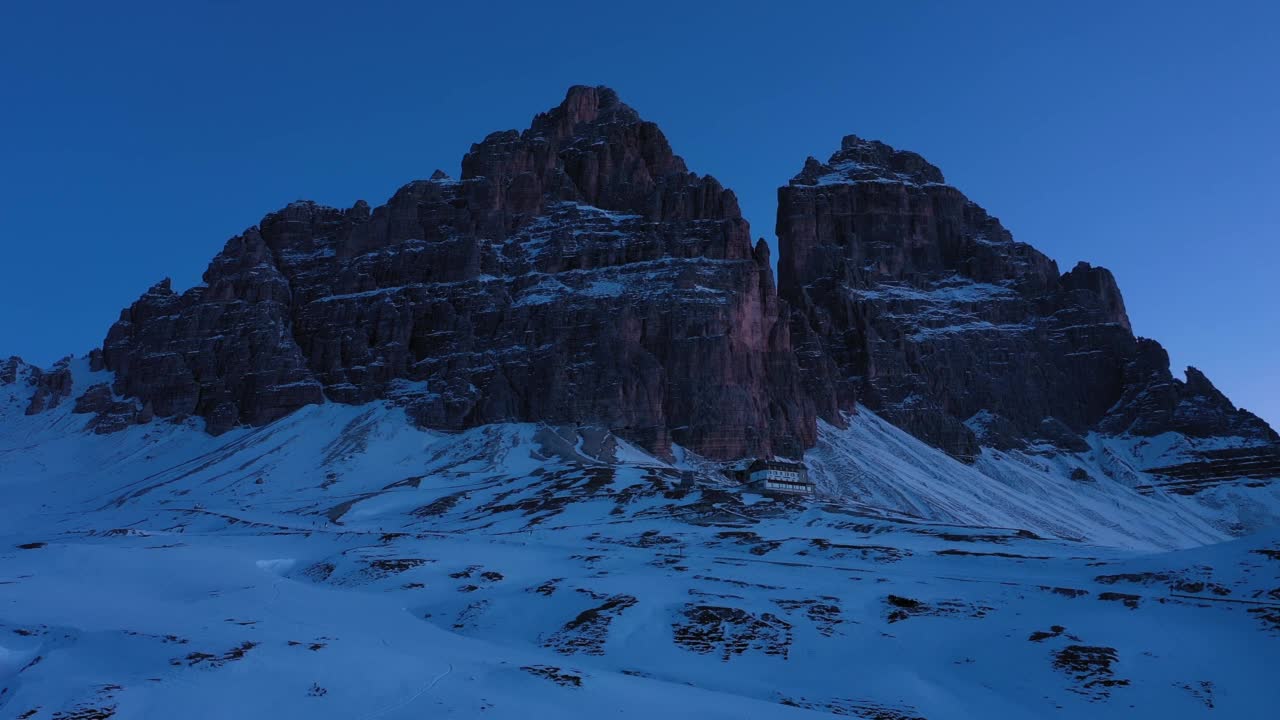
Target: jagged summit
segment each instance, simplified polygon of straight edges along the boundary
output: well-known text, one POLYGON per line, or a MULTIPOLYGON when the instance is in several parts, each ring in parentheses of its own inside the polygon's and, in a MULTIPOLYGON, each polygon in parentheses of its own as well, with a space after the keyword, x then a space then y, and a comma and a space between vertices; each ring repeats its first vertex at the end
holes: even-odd
POLYGON ((1070 270, 1060 276, 1060 284, 1065 291, 1082 293, 1090 301, 1097 301, 1103 308, 1108 317, 1126 329, 1131 330, 1130 321, 1128 317, 1123 298, 1113 274, 1105 267, 1095 267, 1086 261, 1080 261, 1070 270))
POLYGON ((799 311, 793 316, 793 342, 813 350, 800 356, 814 398, 836 398, 834 403, 815 402, 826 418, 860 401, 925 440, 963 458, 974 459, 982 446, 1084 448, 1083 436, 1094 430, 1147 435, 1181 431, 1199 437, 1230 436, 1262 441, 1275 436, 1260 419, 1238 411, 1206 383, 1175 381, 1169 373, 1167 354, 1155 343, 1134 336, 1116 280, 1108 270, 1082 262, 1061 275, 1055 262, 1031 246, 1015 241, 999 221, 944 181, 941 172, 918 155, 849 135, 827 164, 809 160, 804 170, 778 193, 779 294, 799 311))
POLYGON ((577 85, 569 88, 560 106, 536 115, 527 134, 534 136, 546 136, 561 140, 580 134, 580 125, 618 123, 629 124, 642 122, 639 113, 624 103, 613 89, 603 86, 589 86, 577 85))
MULTIPOLYGON (((483 142, 475 144, 462 160, 462 180, 489 179, 517 211, 536 211, 540 202, 568 201, 585 203, 603 209, 633 213, 655 222, 741 218, 736 196, 711 177, 690 173, 683 159, 675 154, 657 124, 643 120, 610 89, 574 86, 560 105, 533 118, 530 128, 522 132, 512 130, 490 134, 483 142)), ((749 255, 749 244, 737 243, 726 251, 740 258, 749 255)))
POLYGON ((863 182, 882 182, 924 184, 944 184, 945 180, 940 170, 914 152, 897 150, 879 141, 865 140, 855 135, 847 135, 842 140, 841 147, 824 165, 811 156, 807 159, 804 168, 789 182, 794 185, 824 185, 863 182))
POLYGON ((151 405, 158 417, 200 416, 215 434, 240 424, 258 425, 319 402, 360 403, 391 397, 424 426, 453 430, 512 419, 599 424, 662 454, 675 441, 717 458, 776 452, 797 454, 814 441, 814 414, 799 387, 784 304, 777 303, 768 257, 755 252, 735 197, 712 178, 691 174, 655 124, 644 121, 606 88, 574 87, 559 106, 536 116, 527 130, 492 133, 463 157, 460 181, 442 175, 404 185, 383 207, 340 210, 308 202, 292 203, 230 241, 205 272, 205 285, 178 295, 166 287, 143 295, 110 330, 102 351, 104 366, 117 374, 116 392, 151 405))

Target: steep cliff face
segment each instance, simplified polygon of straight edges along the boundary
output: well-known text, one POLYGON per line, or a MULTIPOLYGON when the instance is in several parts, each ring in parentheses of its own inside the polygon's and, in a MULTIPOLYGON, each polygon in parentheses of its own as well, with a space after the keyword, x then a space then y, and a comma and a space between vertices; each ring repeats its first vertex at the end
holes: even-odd
POLYGON ((164 282, 144 294, 111 329, 103 348, 102 363, 118 377, 117 391, 149 405, 157 416, 201 415, 214 434, 240 424, 261 424, 325 399, 348 404, 392 397, 425 426, 450 429, 514 420, 597 423, 660 453, 676 441, 708 456, 728 458, 757 453, 797 454, 815 440, 813 405, 802 390, 789 336, 788 309, 775 292, 767 247, 754 246, 733 194, 711 177, 690 173, 655 124, 644 121, 607 88, 573 87, 559 106, 535 117, 529 130, 492 133, 466 155, 458 181, 441 174, 402 187, 387 204, 372 210, 364 201, 345 211, 305 202, 292 204, 230 241, 206 271, 203 285, 178 295, 164 282))
MULTIPOLYGON (((1198 371, 1190 370, 1186 384, 1171 378, 1167 356, 1156 342, 1134 337, 1119 290, 1110 272, 1084 263, 1061 275, 1053 261, 1030 246, 1016 241, 999 222, 945 181, 941 172, 918 155, 849 135, 826 164, 810 158, 802 171, 778 192, 779 294, 796 308, 793 329, 797 342, 821 346, 822 353, 800 354, 813 393, 827 392, 845 410, 858 400, 924 440, 962 458, 973 458, 981 444, 1008 448, 1041 441, 1066 448, 1082 448, 1081 434, 1093 429, 1151 435, 1173 429, 1194 436, 1234 435, 1264 440, 1275 435, 1260 419, 1234 408, 1198 371)), ((832 412, 831 405, 817 404, 824 414, 832 412)))

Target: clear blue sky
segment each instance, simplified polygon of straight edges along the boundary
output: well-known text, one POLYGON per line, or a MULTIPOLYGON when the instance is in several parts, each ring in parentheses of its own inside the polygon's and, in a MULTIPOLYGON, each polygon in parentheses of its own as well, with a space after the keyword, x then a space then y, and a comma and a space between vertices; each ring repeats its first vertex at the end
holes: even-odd
POLYGON ((493 130, 525 127, 532 114, 556 104, 569 84, 608 84, 647 118, 657 121, 694 170, 715 175, 737 192, 756 235, 772 239, 775 193, 811 154, 825 159, 850 132, 923 153, 966 193, 1067 269, 1081 258, 1111 268, 1120 281, 1136 331, 1164 342, 1177 366, 1198 365, 1238 403, 1280 425, 1280 89, 1280 12, 1273 3, 1085 2, 1053 3, 851 2, 722 3, 120 2, 7 3, 0 36, 0 349, 42 363, 98 345, 119 310, 162 276, 189 287, 228 238, 289 201, 305 197, 345 208, 358 198, 381 203, 400 185, 440 167, 454 175, 468 145, 493 130))

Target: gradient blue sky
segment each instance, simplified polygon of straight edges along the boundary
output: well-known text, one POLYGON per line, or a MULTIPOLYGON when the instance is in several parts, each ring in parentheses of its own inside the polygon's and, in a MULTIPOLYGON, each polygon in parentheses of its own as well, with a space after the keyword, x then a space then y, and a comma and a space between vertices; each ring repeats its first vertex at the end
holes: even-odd
POLYGON ((614 3, 46 2, 6 3, 0 42, 0 351, 43 363, 97 346, 120 309, 164 275, 182 289, 194 283, 226 239, 292 199, 306 198, 347 208, 359 197, 380 204, 401 184, 441 168, 456 175, 462 153, 491 130, 525 127, 534 113, 557 104, 569 84, 607 84, 663 130, 694 171, 713 174, 737 192, 756 235, 772 239, 776 192, 811 154, 825 159, 849 132, 923 153, 966 193, 1067 269, 1081 258, 1113 269, 1120 282, 1135 329, 1166 344, 1176 367, 1199 366, 1234 400, 1280 425, 1280 334, 1276 316, 1280 261, 1280 12, 1274 3, 1080 2, 954 2, 614 3))

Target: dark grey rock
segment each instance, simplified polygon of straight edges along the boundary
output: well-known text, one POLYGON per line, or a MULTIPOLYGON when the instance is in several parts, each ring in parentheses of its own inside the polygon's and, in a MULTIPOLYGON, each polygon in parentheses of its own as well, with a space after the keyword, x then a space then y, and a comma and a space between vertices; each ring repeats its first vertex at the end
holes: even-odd
POLYGON ((981 443, 1006 448, 1037 441, 1076 451, 1088 447, 1081 436, 1093 429, 1151 435, 1171 429, 1195 435, 1237 434, 1256 439, 1275 438, 1264 422, 1235 408, 1195 370, 1184 384, 1171 378, 1163 348, 1133 335, 1119 289, 1110 271, 1083 263, 1060 275, 1055 262, 1028 245, 1016 242, 999 222, 945 181, 941 172, 917 155, 850 135, 826 164, 810 158, 789 185, 779 189, 780 295, 796 309, 791 326, 812 393, 835 398, 835 406, 815 398, 816 409, 828 419, 860 402, 923 439, 961 458, 972 458, 981 443))
POLYGON ((103 344, 104 365, 118 374, 117 392, 149 403, 156 416, 199 415, 214 434, 240 424, 263 424, 311 402, 361 403, 394 395, 414 419, 433 428, 456 429, 492 422, 526 420, 597 423, 662 454, 673 440, 712 457, 799 452, 815 440, 814 414, 790 346, 789 308, 776 297, 768 253, 754 246, 733 194, 711 177, 691 174, 655 125, 643 120, 606 88, 574 87, 559 106, 534 118, 530 130, 493 133, 467 153, 457 182, 440 173, 402 187, 386 205, 371 210, 364 202, 344 211, 305 202, 292 204, 230 241, 205 274, 205 285, 178 295, 161 282, 124 313, 103 344))

